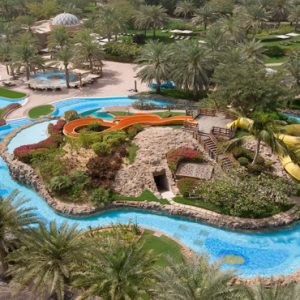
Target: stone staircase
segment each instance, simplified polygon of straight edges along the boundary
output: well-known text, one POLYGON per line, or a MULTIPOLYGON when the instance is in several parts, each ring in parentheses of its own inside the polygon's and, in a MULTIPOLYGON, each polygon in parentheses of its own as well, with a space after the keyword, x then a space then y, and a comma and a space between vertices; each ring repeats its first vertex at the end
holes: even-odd
POLYGON ((219 163, 224 171, 228 171, 232 169, 233 165, 233 162, 229 155, 220 150, 217 145, 217 141, 213 134, 211 134, 199 131, 198 127, 194 126, 186 126, 185 125, 184 130, 191 133, 196 140, 203 146, 205 150, 212 159, 219 163))

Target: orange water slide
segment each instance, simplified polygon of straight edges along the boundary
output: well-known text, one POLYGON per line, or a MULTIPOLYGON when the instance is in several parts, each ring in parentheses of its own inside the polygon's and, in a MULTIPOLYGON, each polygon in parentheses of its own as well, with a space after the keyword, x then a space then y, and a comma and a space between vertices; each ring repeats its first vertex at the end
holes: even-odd
POLYGON ((157 115, 151 114, 136 114, 131 116, 124 116, 116 117, 113 122, 107 122, 102 119, 98 118, 84 118, 72 121, 67 123, 64 127, 63 131, 66 136, 77 137, 79 134, 77 130, 81 127, 84 127, 88 125, 93 123, 97 123, 108 128, 101 132, 102 133, 117 130, 122 130, 136 124, 156 126, 163 125, 174 125, 188 123, 196 125, 198 123, 190 116, 177 116, 166 118, 162 118, 157 115))

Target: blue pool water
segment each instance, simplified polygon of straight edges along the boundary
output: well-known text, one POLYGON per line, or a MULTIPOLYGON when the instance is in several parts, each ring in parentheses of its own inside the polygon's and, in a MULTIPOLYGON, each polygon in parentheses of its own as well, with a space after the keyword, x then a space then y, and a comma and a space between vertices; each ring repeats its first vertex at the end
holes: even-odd
POLYGON ((47 138, 48 136, 48 132, 47 128, 50 123, 54 124, 57 121, 47 121, 45 122, 36 124, 29 127, 25 129, 20 132, 12 139, 8 145, 8 151, 9 153, 13 153, 14 149, 20 146, 27 144, 33 144, 43 140, 47 138))
MULTIPOLYGON (((36 73, 32 78, 40 81, 46 81, 53 80, 57 81, 61 83, 65 83, 65 73, 66 72, 57 70, 58 71, 54 71, 40 72, 36 73)), ((76 78, 73 72, 71 72, 69 73, 70 77, 70 81, 75 81, 76 78)))
POLYGON ((82 113, 81 114, 82 117, 85 117, 90 116, 103 119, 111 121, 115 118, 114 117, 113 115, 106 112, 104 112, 100 110, 100 111, 97 109, 93 109, 93 110, 82 113))
POLYGON ((5 98, 0 97, 0 109, 5 107, 9 105, 10 104, 14 103, 18 103, 23 104, 21 103, 25 100, 23 98, 18 100, 13 100, 5 98))
MULTIPOLYGON (((214 261, 227 255, 232 255, 241 256, 245 261, 240 265, 234 265, 239 275, 243 277, 266 276, 290 274, 300 268, 300 223, 289 229, 282 229, 281 231, 268 233, 245 233, 229 231, 203 224, 177 218, 131 210, 119 210, 104 213, 100 215, 81 218, 72 218, 56 214, 37 193, 13 180, 10 175, 7 166, 0 157, 0 195, 5 196, 15 189, 20 190, 20 196, 30 199, 26 206, 36 208, 38 216, 47 222, 51 220, 55 220, 60 224, 64 222, 71 224, 78 223, 78 228, 82 229, 119 223, 125 224, 130 221, 135 222, 142 226, 159 230, 164 232, 169 235, 174 237, 198 253, 208 253, 211 260, 214 261)), ((84 111, 84 101, 82 101, 72 99, 68 108, 81 106, 84 111)), ((28 118, 10 123, 9 126, 14 127, 21 126, 21 124, 31 122, 28 118)), ((111 103, 108 99, 98 101, 100 105, 109 105, 116 104, 118 101, 114 98, 111 103)), ((68 106, 65 100, 65 103, 61 102, 58 108, 62 112, 68 106)), ((85 99, 85 103, 89 106, 92 101, 85 99)), ((10 133, 10 127, 4 131, 10 133)), ((120 103, 127 100, 121 98, 120 103)), ((42 122, 39 126, 45 126, 42 122)))

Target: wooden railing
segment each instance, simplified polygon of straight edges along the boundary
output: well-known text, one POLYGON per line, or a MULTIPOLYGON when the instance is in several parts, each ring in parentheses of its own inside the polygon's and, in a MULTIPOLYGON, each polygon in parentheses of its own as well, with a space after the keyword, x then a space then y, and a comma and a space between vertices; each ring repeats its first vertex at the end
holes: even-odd
POLYGON ((216 112, 217 112, 215 109, 201 108, 199 110, 198 108, 198 113, 199 115, 210 116, 216 116, 216 112))
POLYGON ((234 137, 235 131, 231 129, 220 127, 218 127, 214 126, 211 131, 212 134, 218 136, 224 136, 230 138, 234 137))

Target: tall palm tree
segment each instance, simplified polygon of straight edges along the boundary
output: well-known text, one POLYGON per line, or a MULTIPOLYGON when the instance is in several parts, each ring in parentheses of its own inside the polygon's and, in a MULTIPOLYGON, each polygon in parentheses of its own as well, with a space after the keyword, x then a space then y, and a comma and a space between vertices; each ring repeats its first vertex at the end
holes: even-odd
POLYGON ((280 23, 286 19, 291 9, 291 2, 288 0, 274 0, 272 4, 272 13, 274 21, 276 21, 280 26, 280 23))
POLYGON ((156 82, 156 90, 159 94, 162 81, 169 79, 171 69, 170 54, 168 46, 160 42, 155 41, 151 41, 143 47, 142 52, 139 58, 137 59, 139 71, 137 72, 137 76, 144 82, 151 83, 154 79, 156 82))
POLYGON ((11 43, 5 41, 0 43, 0 62, 6 66, 6 70, 8 75, 12 75, 14 78, 15 76, 13 63, 12 56, 12 50, 13 48, 11 43))
POLYGON ((300 5, 295 5, 295 7, 294 5, 290 11, 288 18, 288 20, 294 24, 295 30, 296 31, 297 31, 300 20, 300 5))
POLYGON ((195 11, 192 19, 192 23, 195 25, 203 24, 205 32, 207 29, 208 24, 214 20, 215 20, 216 17, 214 12, 210 4, 208 3, 206 3, 206 4, 195 11))
POLYGON ((288 71, 295 81, 297 88, 299 88, 300 86, 300 52, 299 50, 295 50, 289 55, 289 59, 288 60, 285 64, 285 66, 288 71))
POLYGON ((246 299, 249 300, 291 300, 291 299, 295 300, 299 300, 300 298, 300 285, 298 284, 292 284, 284 286, 280 285, 277 283, 273 283, 269 286, 267 288, 263 283, 262 281, 250 289, 248 291, 246 299))
POLYGON ((154 264, 157 258, 150 252, 145 252, 142 243, 135 240, 131 240, 125 242, 115 238, 110 240, 106 243, 100 240, 96 245, 92 255, 87 264, 81 269, 80 269, 74 282, 74 285, 85 290, 78 299, 85 299, 92 296, 97 296, 104 300, 131 299, 142 299, 150 293, 154 278, 154 264))
POLYGON ((86 260, 86 252, 85 243, 75 225, 69 228, 66 223, 59 226, 54 222, 51 222, 49 226, 42 224, 37 229, 31 229, 29 233, 22 238, 22 247, 9 254, 8 259, 10 266, 8 274, 12 276, 11 286, 17 292, 26 287, 30 288, 37 295, 44 299, 46 295, 55 295, 58 300, 64 299, 64 293, 69 285, 72 278, 72 271, 75 265, 82 265, 86 260))
POLYGON ((196 41, 192 40, 193 41, 186 41, 175 45, 172 55, 173 59, 173 67, 172 78, 178 87, 182 87, 186 90, 192 90, 194 97, 201 91, 208 89, 209 81, 209 73, 211 71, 209 52, 206 47, 200 44, 196 41))
POLYGON ((89 68, 92 72, 94 68, 94 62, 96 62, 101 66, 103 65, 102 61, 103 57, 103 51, 101 46, 97 43, 96 43, 89 30, 83 30, 77 34, 76 39, 78 43, 76 44, 75 45, 75 60, 82 63, 83 62, 88 62, 89 64, 89 68))
POLYGON ((17 199, 17 192, 15 192, 6 198, 2 198, 0 195, 0 261, 5 272, 8 267, 6 260, 5 260, 10 250, 14 249, 19 244, 19 240, 30 226, 38 223, 38 220, 34 213, 33 209, 25 207, 26 201, 22 199, 17 199))
POLYGON ((270 17, 270 13, 259 3, 254 3, 254 4, 246 6, 246 11, 248 15, 250 18, 250 27, 252 28, 253 32, 253 36, 254 38, 257 33, 258 29, 260 29, 262 28, 264 23, 267 22, 270 17))
POLYGON ((27 31, 31 34, 32 34, 32 27, 34 24, 36 20, 33 16, 28 15, 25 15, 18 17, 17 21, 19 22, 21 26, 25 27, 27 31))
POLYGON ((161 27, 167 22, 168 18, 168 16, 165 9, 160 5, 145 5, 141 7, 140 13, 138 13, 136 18, 135 20, 135 24, 138 28, 145 29, 152 29, 153 31, 153 36, 155 39, 156 35, 156 29, 160 28, 161 27))
POLYGON ((71 62, 74 57, 74 53, 71 47, 65 47, 60 49, 59 49, 55 56, 60 61, 61 61, 64 67, 65 72, 65 76, 66 84, 67 88, 70 88, 70 81, 69 66, 71 62))
POLYGON ((217 263, 210 265, 206 257, 199 257, 196 259, 190 260, 186 260, 182 263, 178 264, 172 262, 164 269, 157 273, 157 281, 154 287, 155 291, 155 299, 166 300, 171 300, 175 299, 182 300, 200 300, 204 299, 209 300, 224 300, 245 299, 241 297, 241 287, 229 284, 235 276, 231 271, 223 272, 220 269, 220 264, 217 263))
POLYGON ((183 16, 184 20, 185 19, 192 16, 194 13, 196 8, 193 1, 191 0, 182 0, 184 1, 180 1, 176 6, 175 12, 174 10, 175 15, 179 16, 183 16))
MULTIPOLYGON (((271 148, 272 152, 274 152, 280 155, 284 155, 289 152, 287 147, 279 137, 275 134, 279 132, 278 123, 273 120, 268 114, 260 113, 254 116, 254 122, 250 123, 247 129, 251 137, 256 140, 256 147, 255 154, 253 160, 251 164, 255 165, 259 156, 262 144, 263 143, 267 145, 271 148)), ((244 143, 249 140, 249 136, 242 136, 244 137, 232 139, 226 147, 226 151, 230 151, 235 148, 239 147, 244 143)))
POLYGON ((28 33, 26 33, 18 37, 14 43, 12 55, 14 63, 19 66, 24 66, 26 71, 26 77, 28 81, 30 77, 30 72, 32 68, 36 66, 40 66, 42 62, 40 57, 38 54, 38 50, 36 44, 36 40, 28 33))
POLYGON ((48 41, 49 48, 55 50, 60 49, 70 44, 70 35, 64 26, 56 26, 51 32, 49 36, 48 41))

